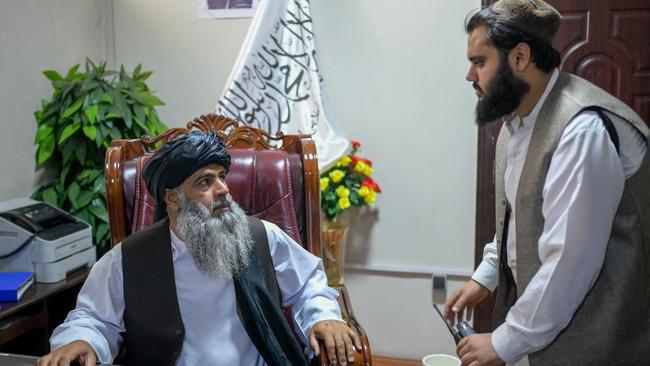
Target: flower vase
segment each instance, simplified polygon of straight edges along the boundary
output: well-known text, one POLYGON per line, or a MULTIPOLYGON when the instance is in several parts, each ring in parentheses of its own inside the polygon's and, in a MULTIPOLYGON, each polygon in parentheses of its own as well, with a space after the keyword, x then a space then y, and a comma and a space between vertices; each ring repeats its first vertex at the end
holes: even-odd
POLYGON ((347 237, 348 227, 343 225, 339 226, 324 225, 322 232, 322 242, 323 262, 328 281, 328 286, 342 286, 344 283, 344 260, 347 241, 347 237))

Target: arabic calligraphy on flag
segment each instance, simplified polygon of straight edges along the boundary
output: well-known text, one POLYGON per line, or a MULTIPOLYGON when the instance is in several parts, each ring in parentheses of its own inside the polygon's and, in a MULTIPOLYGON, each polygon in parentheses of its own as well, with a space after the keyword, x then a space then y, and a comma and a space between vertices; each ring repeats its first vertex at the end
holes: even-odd
POLYGON ((261 2, 251 24, 249 31, 222 95, 217 104, 217 113, 265 130, 273 134, 279 131, 289 134, 311 134, 317 146, 320 169, 331 165, 348 151, 350 146, 346 136, 326 108, 323 96, 324 90, 317 60, 309 1, 305 0, 266 0, 261 2))

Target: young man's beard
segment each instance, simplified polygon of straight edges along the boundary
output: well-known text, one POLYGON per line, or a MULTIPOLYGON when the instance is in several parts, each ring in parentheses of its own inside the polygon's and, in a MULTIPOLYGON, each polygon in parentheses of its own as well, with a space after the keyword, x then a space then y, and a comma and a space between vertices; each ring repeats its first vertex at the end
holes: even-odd
MULTIPOLYGON (((476 106, 476 123, 481 126, 505 116, 510 115, 520 104, 525 94, 529 91, 530 87, 526 82, 517 78, 514 74, 505 56, 502 56, 502 60, 498 70, 493 78, 488 84, 482 98, 479 99, 476 106)), ((478 87, 475 82, 474 88, 478 87)))
POLYGON ((212 277, 225 280, 231 279, 238 276, 249 264, 252 243, 252 239, 245 213, 229 196, 222 196, 215 201, 210 209, 198 201, 187 198, 179 191, 179 198, 180 210, 176 225, 178 233, 187 246, 198 268, 205 273, 212 277), (226 203, 231 208, 213 218, 212 214, 213 208, 223 207, 226 203))

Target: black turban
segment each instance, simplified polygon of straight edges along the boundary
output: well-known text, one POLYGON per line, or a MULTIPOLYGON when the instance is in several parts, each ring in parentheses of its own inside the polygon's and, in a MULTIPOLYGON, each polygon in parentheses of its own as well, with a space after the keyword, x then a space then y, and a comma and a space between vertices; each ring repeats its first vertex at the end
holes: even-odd
POLYGON ((192 174, 204 166, 215 163, 221 165, 228 171, 231 163, 231 157, 223 141, 214 131, 204 132, 193 131, 165 144, 150 158, 143 171, 143 177, 148 190, 156 201, 157 205, 155 210, 154 221, 157 221, 167 216, 164 198, 166 189, 173 189, 181 185, 192 174))

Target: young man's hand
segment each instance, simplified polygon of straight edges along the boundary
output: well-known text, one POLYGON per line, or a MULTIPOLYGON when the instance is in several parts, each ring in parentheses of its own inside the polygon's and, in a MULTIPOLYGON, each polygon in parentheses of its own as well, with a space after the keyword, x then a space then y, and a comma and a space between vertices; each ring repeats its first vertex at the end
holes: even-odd
POLYGON ((76 360, 80 365, 87 366, 95 366, 97 362, 96 354, 90 344, 81 340, 76 340, 44 356, 38 360, 38 366, 67 366, 76 360))
POLYGON ((354 354, 355 350, 361 350, 362 345, 359 337, 356 332, 349 327, 343 322, 335 320, 325 320, 317 323, 313 326, 310 335, 310 344, 316 356, 318 356, 320 352, 318 341, 321 340, 325 343, 326 351, 331 364, 345 366, 349 362, 354 362, 354 354))
POLYGON ((464 337, 459 343, 457 347, 457 353, 461 358, 462 366, 497 366, 504 365, 504 361, 501 360, 494 348, 491 341, 491 333, 480 333, 464 337))
POLYGON ((479 303, 489 294, 489 290, 474 280, 469 280, 466 284, 451 295, 445 303, 445 317, 453 324, 462 320, 463 320, 463 313, 466 313, 466 319, 470 320, 475 305, 479 303))

